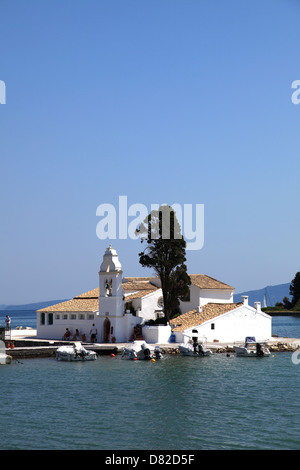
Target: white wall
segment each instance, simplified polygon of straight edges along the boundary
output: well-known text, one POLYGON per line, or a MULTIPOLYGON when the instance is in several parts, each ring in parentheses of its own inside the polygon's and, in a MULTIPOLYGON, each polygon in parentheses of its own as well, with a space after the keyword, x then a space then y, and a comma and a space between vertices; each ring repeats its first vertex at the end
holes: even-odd
POLYGON ((219 303, 232 303, 233 301, 233 292, 235 291, 228 289, 200 289, 200 306, 202 306, 210 302, 219 303))
POLYGON ((49 324, 50 313, 45 313, 45 325, 41 325, 41 313, 37 313, 37 337, 45 339, 57 339, 61 340, 67 328, 69 328, 72 336, 75 333, 76 327, 79 331, 80 335, 85 334, 88 341, 90 337, 90 331, 94 322, 96 325, 97 312, 54 312, 53 315, 53 325, 49 324))
POLYGON ((194 285, 190 285, 190 301, 180 301, 180 309, 182 314, 194 309, 199 306, 202 306, 210 302, 217 303, 233 303, 233 290, 227 289, 201 289, 194 285))
POLYGON ((141 316, 146 320, 156 320, 157 316, 156 312, 158 311, 162 311, 162 309, 158 304, 158 299, 163 296, 162 295, 162 291, 163 290, 159 289, 158 290, 151 293, 142 298, 141 307, 141 316))
MULTIPOLYGON (((110 342, 112 342, 112 338, 114 337, 117 343, 130 341, 132 334, 133 334, 134 326, 141 323, 142 319, 138 317, 134 316, 130 313, 121 316, 108 316, 110 323, 110 328, 114 330, 110 335, 110 342)), ((98 332, 97 341, 102 343, 104 340, 104 323, 107 317, 99 317, 96 324, 98 332)))
POLYGON ((262 312, 258 313, 254 308, 247 306, 242 306, 232 311, 224 314, 195 327, 185 331, 191 335, 192 329, 197 329, 199 335, 205 336, 210 343, 217 339, 220 342, 227 342, 244 341, 246 336, 254 336, 257 341, 263 341, 271 338, 272 318, 262 312), (214 325, 214 329, 212 329, 212 325, 214 325))
POLYGON ((157 343, 164 344, 169 342, 171 333, 171 327, 168 325, 158 325, 150 326, 146 325, 142 327, 142 332, 144 340, 148 343, 157 343))
MULTIPOLYGON (((86 340, 90 342, 90 331, 94 322, 98 331, 97 340, 99 342, 103 342, 104 336, 104 322, 106 317, 99 317, 98 312, 57 312, 53 314, 53 325, 48 325, 49 314, 45 312, 45 325, 41 325, 40 321, 41 317, 40 313, 37 314, 37 337, 43 339, 52 339, 61 340, 68 327, 71 333, 71 339, 77 327, 80 334, 80 341, 82 333, 86 335, 86 340), (83 315, 85 319, 80 319, 83 315), (67 316, 67 318, 62 317, 67 316)), ((116 339, 116 342, 126 342, 130 340, 135 325, 141 323, 142 319, 130 314, 126 314, 121 317, 119 316, 109 316, 109 319, 113 328, 113 332, 110 336, 110 342, 113 335, 116 339)))
POLYGON ((181 315, 182 314, 194 309, 199 306, 200 298, 200 288, 194 285, 190 285, 190 300, 188 301, 180 301, 180 303, 179 307, 181 311, 181 315))
MULTIPOLYGON (((163 310, 158 304, 158 300, 162 295, 162 291, 163 290, 159 289, 153 292, 146 295, 142 298, 136 298, 128 301, 131 302, 133 307, 136 311, 140 308, 139 316, 146 321, 151 320, 156 320, 157 315, 157 311, 161 311, 163 310)), ((126 296, 125 298, 124 303, 127 303, 126 296)))

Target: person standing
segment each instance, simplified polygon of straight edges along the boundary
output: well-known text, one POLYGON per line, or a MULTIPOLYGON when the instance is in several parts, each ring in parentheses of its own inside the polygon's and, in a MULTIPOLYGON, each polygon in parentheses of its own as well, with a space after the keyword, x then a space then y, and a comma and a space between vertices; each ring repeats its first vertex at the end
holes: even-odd
POLYGON ((6 329, 9 330, 10 330, 11 324, 11 320, 9 316, 10 315, 6 315, 5 324, 6 322, 6 329))
POLYGON ((91 329, 90 332, 90 341, 94 344, 97 339, 97 327, 96 329, 95 324, 93 324, 91 329))

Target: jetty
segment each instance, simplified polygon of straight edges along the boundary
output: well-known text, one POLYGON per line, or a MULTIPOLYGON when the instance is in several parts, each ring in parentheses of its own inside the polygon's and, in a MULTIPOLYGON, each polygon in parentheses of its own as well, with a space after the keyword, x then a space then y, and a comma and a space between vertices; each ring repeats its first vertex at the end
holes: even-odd
MULTIPOLYGON (((15 335, 12 329, 11 339, 5 341, 6 345, 6 353, 10 355, 14 359, 39 358, 47 358, 56 356, 56 351, 61 345, 73 344, 73 341, 56 340, 44 339, 40 339, 35 336, 36 330, 29 331, 23 330, 22 335, 19 330, 15 335)), ((300 349, 300 338, 274 337, 266 341, 266 343, 271 352, 293 352, 300 349)), ((98 343, 82 342, 85 349, 95 351, 99 356, 115 354, 116 355, 121 354, 124 347, 130 342, 124 343, 98 343)), ((234 343, 207 342, 207 347, 215 353, 234 353, 234 343)), ((179 347, 179 343, 167 343, 163 344, 158 344, 163 354, 180 354, 179 347)), ((157 344, 153 344, 155 347, 157 344)))

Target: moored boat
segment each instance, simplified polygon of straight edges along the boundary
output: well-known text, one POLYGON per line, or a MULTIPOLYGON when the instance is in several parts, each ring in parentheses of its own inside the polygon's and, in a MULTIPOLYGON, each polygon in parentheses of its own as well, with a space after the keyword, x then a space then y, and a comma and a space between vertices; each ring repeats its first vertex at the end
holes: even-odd
POLYGON ((58 348, 56 352, 56 359, 63 361, 89 361, 96 360, 97 356, 96 352, 87 350, 82 346, 81 342, 74 342, 73 344, 65 345, 58 348))
POLYGON ((183 343, 179 345, 179 349, 182 355, 185 356, 195 356, 204 357, 212 355, 212 351, 206 346, 206 338, 204 337, 198 337, 198 335, 194 333, 192 337, 188 336, 186 336, 186 341, 183 343))
POLYGON ((132 343, 125 346, 122 352, 122 358, 125 358, 133 360, 142 360, 159 359, 163 356, 158 346, 154 347, 148 344, 143 340, 136 340, 132 343))
POLYGON ((266 357, 270 356, 270 351, 267 346, 265 342, 257 342, 254 337, 246 337, 245 340, 245 344, 242 346, 238 345, 234 345, 234 349, 237 356, 248 357, 262 357, 266 356, 266 357))
POLYGON ((4 341, 0 340, 0 364, 4 365, 5 364, 10 364, 12 360, 12 356, 6 354, 6 350, 4 341))

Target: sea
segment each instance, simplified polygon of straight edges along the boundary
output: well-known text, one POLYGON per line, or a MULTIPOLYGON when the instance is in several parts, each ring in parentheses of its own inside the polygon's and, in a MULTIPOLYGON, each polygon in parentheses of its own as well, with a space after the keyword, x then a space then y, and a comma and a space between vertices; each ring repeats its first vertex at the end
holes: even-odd
MULTIPOLYGON (((135 452, 151 451, 155 458, 162 452, 191 452, 197 456, 202 450, 300 450, 300 364, 294 360, 291 352, 279 352, 263 358, 249 358, 237 357, 233 354, 218 354, 203 358, 168 355, 155 362, 125 360, 119 356, 99 356, 95 362, 59 362, 54 358, 14 360, 9 366, 0 366, 0 395, 1 399, 0 450, 100 450, 110 456, 127 451, 135 452)), ((273 335, 300 338, 300 317, 273 317, 273 335)), ((12 326, 36 327, 34 311, 9 312, 12 319, 12 326)), ((0 322, 4 321, 7 311, 0 311, 0 322)))

